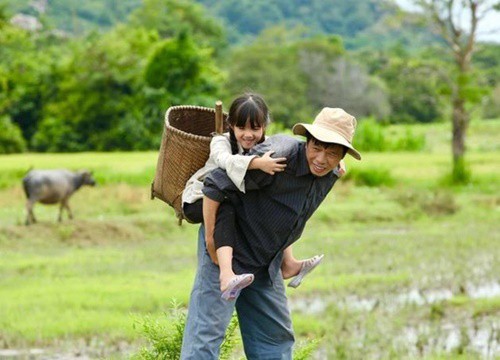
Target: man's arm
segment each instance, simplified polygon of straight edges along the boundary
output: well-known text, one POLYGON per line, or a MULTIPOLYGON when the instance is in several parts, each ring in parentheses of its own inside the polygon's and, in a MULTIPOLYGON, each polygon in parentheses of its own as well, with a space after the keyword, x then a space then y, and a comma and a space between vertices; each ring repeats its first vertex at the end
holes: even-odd
MULTIPOLYGON (((203 191, 204 195, 215 201, 220 202, 227 198, 231 198, 233 194, 236 194, 240 192, 224 170, 217 168, 210 172, 204 181, 204 186, 203 191)), ((259 190, 268 186, 273 182, 273 175, 268 174, 258 170, 249 170, 245 177, 246 191, 255 190, 259 190)))
POLYGON ((214 234, 216 218, 220 204, 220 203, 211 199, 204 195, 203 200, 203 214, 205 229, 205 237, 206 247, 212 261, 216 264, 218 264, 215 247, 214 240, 214 234))

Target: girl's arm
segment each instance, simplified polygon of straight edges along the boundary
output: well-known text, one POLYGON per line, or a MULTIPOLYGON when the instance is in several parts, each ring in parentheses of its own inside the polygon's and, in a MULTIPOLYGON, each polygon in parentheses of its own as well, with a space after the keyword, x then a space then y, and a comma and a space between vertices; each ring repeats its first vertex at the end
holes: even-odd
POLYGON ((265 153, 261 158, 256 155, 248 155, 232 154, 229 139, 225 136, 217 136, 212 139, 210 147, 210 156, 217 166, 218 167, 225 170, 228 176, 238 189, 238 190, 245 193, 245 183, 244 178, 246 174, 247 170, 258 169, 272 175, 276 172, 283 171, 286 165, 280 163, 286 161, 286 158, 271 158, 272 151, 265 153))
POLYGON ((238 190, 245 193, 245 188, 244 177, 251 161, 255 156, 248 156, 237 154, 232 154, 230 142, 227 136, 223 135, 221 136, 215 136, 212 140, 210 146, 210 159, 214 162, 216 166, 226 171, 227 175, 238 189, 238 190))
POLYGON ((341 177, 346 174, 346 166, 344 160, 340 160, 339 165, 333 170, 335 175, 340 178, 341 177))
POLYGON ((277 172, 285 171, 286 164, 282 163, 286 161, 286 157, 276 158, 272 158, 271 155, 275 151, 269 151, 260 157, 254 157, 251 161, 249 165, 248 169, 259 169, 262 171, 271 175, 273 175, 277 172))

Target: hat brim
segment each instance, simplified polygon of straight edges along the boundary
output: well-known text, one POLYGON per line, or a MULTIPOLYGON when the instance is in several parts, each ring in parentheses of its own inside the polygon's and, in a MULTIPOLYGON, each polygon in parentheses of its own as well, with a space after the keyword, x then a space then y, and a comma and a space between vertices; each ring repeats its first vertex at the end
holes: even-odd
POLYGON ((361 155, 343 136, 336 132, 329 129, 324 128, 317 125, 309 124, 299 123, 294 125, 292 130, 295 135, 300 135, 305 136, 307 131, 315 138, 320 141, 328 143, 339 144, 344 146, 348 149, 347 152, 353 157, 358 160, 361 160, 361 155))

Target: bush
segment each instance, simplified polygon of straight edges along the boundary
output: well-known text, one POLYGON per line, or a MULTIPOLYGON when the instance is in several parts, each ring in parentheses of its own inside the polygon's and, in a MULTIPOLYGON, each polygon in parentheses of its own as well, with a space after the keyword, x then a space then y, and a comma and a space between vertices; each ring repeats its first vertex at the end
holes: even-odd
POLYGON ((77 152, 86 150, 86 144, 81 140, 80 136, 75 129, 73 129, 67 122, 54 118, 50 117, 44 119, 40 124, 38 130, 32 138, 32 146, 34 150, 45 152, 77 152))
POLYGON ((360 122, 355 134, 355 145, 358 150, 363 151, 377 151, 381 152, 390 151, 421 151, 425 146, 425 135, 415 135, 411 129, 407 127, 403 136, 391 138, 387 138, 384 133, 385 126, 377 122, 371 117, 360 122))
POLYGON ((391 144, 391 149, 397 151, 420 151, 424 149, 426 143, 424 134, 418 136, 413 133, 411 129, 407 128, 404 136, 397 139, 391 144))
POLYGON ((0 118, 0 153, 6 154, 23 152, 26 151, 26 142, 23 137, 21 131, 17 125, 11 122, 8 116, 4 116, 0 118))
POLYGON ((382 126, 376 122, 372 117, 361 122, 357 128, 355 136, 355 145, 358 150, 363 151, 388 151, 389 149, 388 143, 384 135, 382 126))
MULTIPOLYGON (((173 301, 171 313, 167 313, 160 319, 154 319, 148 316, 143 319, 135 321, 134 328, 139 330, 149 343, 149 347, 144 347, 136 354, 132 356, 132 360, 176 360, 180 359, 181 348, 186 319, 185 313, 180 310, 177 304, 173 301)), ((221 346, 220 359, 229 359, 235 344, 236 329, 238 325, 237 319, 234 315, 226 332, 224 340, 221 346)))
POLYGON ((391 186, 395 184, 395 180, 387 169, 373 168, 369 168, 360 170, 356 169, 349 170, 345 176, 345 180, 352 180, 358 185, 366 186, 370 187, 383 186, 391 186))
MULTIPOLYGON (((170 313, 166 313, 161 319, 154 319, 148 316, 142 319, 138 319, 134 324, 134 329, 137 329, 146 339, 150 347, 143 347, 138 353, 131 356, 131 360, 179 360, 182 346, 182 342, 186 319, 185 313, 181 311, 175 301, 173 301, 170 313)), ((233 352, 234 348, 237 343, 236 332, 238 325, 237 317, 233 315, 220 348, 219 360, 227 360, 234 357, 233 352)), ((293 358, 297 360, 308 360, 319 345, 319 340, 312 339, 294 348, 293 358)))

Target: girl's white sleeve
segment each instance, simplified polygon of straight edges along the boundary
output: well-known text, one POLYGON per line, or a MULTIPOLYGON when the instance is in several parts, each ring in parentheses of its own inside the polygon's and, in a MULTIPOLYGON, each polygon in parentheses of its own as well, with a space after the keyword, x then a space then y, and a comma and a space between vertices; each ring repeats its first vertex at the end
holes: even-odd
POLYGON ((210 157, 215 163, 219 167, 225 170, 230 179, 241 192, 245 192, 245 185, 244 178, 247 170, 252 159, 256 157, 256 155, 249 156, 237 154, 233 155, 231 151, 231 146, 229 140, 226 136, 215 136, 212 140, 210 146, 210 157))

